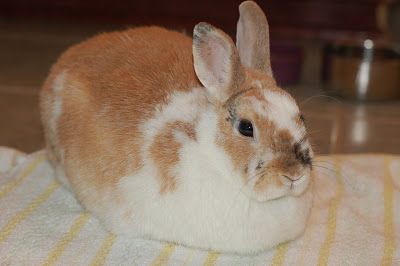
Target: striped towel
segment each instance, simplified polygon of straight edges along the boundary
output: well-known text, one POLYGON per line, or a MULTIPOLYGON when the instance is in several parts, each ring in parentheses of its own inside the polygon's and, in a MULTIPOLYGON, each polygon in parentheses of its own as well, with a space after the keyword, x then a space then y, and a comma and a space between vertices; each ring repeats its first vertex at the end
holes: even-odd
POLYGON ((154 241, 116 237, 103 229, 97 220, 83 210, 72 195, 67 191, 54 179, 52 170, 43 151, 28 155, 6 148, 0 148, 0 265, 191 265, 400 265, 400 156, 377 155, 324 156, 316 159, 316 164, 324 168, 315 167, 314 188, 315 192, 314 205, 307 229, 303 236, 296 240, 279 246, 273 250, 253 256, 230 255, 191 249, 176 245, 154 241))

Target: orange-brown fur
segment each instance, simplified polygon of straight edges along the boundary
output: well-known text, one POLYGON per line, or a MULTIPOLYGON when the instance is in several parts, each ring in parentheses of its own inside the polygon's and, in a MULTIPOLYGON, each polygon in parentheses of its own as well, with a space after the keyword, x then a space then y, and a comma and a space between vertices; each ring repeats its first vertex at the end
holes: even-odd
MULTIPOLYGON (((171 91, 188 91, 195 86, 200 85, 194 72, 192 58, 192 39, 184 35, 157 27, 143 27, 126 31, 103 34, 75 46, 66 51, 53 67, 42 91, 42 97, 53 94, 53 83, 56 76, 65 71, 67 80, 63 92, 63 111, 58 121, 59 133, 57 145, 63 149, 69 165, 64 169, 70 169, 68 175, 73 186, 82 182, 93 184, 99 189, 114 185, 125 174, 141 167, 143 158, 140 157, 141 138, 140 125, 153 115, 156 106, 165 103, 171 91)), ((43 117, 45 128, 47 118, 43 117)), ((48 146, 56 145, 48 142, 48 146)))
MULTIPOLYGON (((250 158, 254 156, 256 151, 255 147, 249 145, 249 139, 240 135, 235 132, 235 129, 229 120, 227 120, 227 110, 230 104, 234 104, 238 97, 239 98, 250 96, 254 96, 261 101, 265 101, 260 89, 255 89, 251 84, 252 81, 258 78, 261 80, 266 80, 265 75, 263 75, 257 71, 253 71, 245 70, 244 74, 246 79, 240 84, 239 93, 233 94, 222 107, 218 110, 219 116, 219 126, 221 137, 217 139, 217 144, 221 146, 229 155, 234 165, 235 170, 244 172, 250 159, 250 158)), ((250 105, 241 110, 245 114, 253 114, 253 110, 250 105)), ((260 125, 265 121, 256 114, 255 113, 256 119, 256 124, 260 125)), ((270 85, 274 85, 275 81, 271 78, 265 81, 270 85)), ((247 175, 242 175, 244 176, 247 182, 247 175)))
POLYGON ((113 233, 168 241, 200 248, 222 251, 254 253, 291 239, 300 234, 303 229, 310 204, 310 193, 304 193, 309 181, 288 183, 286 173, 296 179, 300 170, 308 179, 311 166, 307 140, 294 140, 287 128, 298 138, 302 136, 304 128, 294 128, 298 108, 288 95, 277 86, 272 75, 269 57, 268 25, 262 10, 253 2, 247 1, 239 6, 237 49, 228 35, 206 23, 200 23, 195 26, 192 39, 182 34, 157 27, 145 27, 99 35, 67 50, 53 67, 41 93, 41 108, 49 155, 54 163, 57 177, 73 191, 84 207, 98 217, 113 233), (298 200, 293 197, 271 203, 267 202, 289 195, 301 195, 298 200), (247 200, 255 200, 264 204, 254 204, 251 209, 246 208, 247 200), (263 224, 260 234, 253 235, 258 224, 263 224), (249 123, 240 123, 241 119, 248 119, 256 130, 252 131, 249 123), (223 241, 225 235, 230 235, 232 241, 223 241), (240 203, 231 208, 232 201, 240 203), (278 217, 286 207, 284 216, 278 217))
POLYGON ((152 157, 155 161, 161 174, 160 187, 160 193, 163 194, 175 190, 177 185, 175 175, 171 173, 174 166, 178 163, 179 159, 179 151, 181 147, 181 143, 178 142, 175 137, 175 133, 178 131, 185 133, 189 138, 195 141, 196 137, 194 128, 191 124, 178 121, 174 122, 168 123, 162 131, 156 136, 154 141, 150 149, 150 153, 152 157))
MULTIPOLYGON (((67 79, 63 93, 63 112, 58 122, 59 140, 58 146, 63 150, 68 164, 65 168, 73 186, 83 182, 93 184, 98 190, 115 185, 122 176, 140 169, 143 164, 143 159, 139 153, 143 142, 139 126, 154 115, 156 106, 167 103, 169 94, 173 91, 188 91, 200 85, 193 68, 192 51, 192 39, 182 34, 156 27, 146 27, 100 35, 73 47, 64 53, 52 70, 43 88, 42 94, 52 94, 52 84, 56 76, 65 71, 67 79)), ((178 122, 175 126, 166 128, 159 133, 151 147, 150 153, 157 165, 161 174, 160 190, 161 194, 176 189, 176 181, 170 169, 178 162, 181 145, 174 137, 174 129, 179 128, 192 139, 196 139, 193 125, 178 122)), ((250 159, 256 155, 257 148, 249 144, 249 139, 238 135, 226 119, 227 111, 225 102, 216 102, 219 117, 219 137, 216 142, 230 155, 236 170, 244 172, 250 159)), ((239 66, 238 55, 233 53, 233 61, 232 94, 237 94, 237 98, 254 97, 260 101, 268 104, 262 93, 264 88, 290 96, 277 87, 274 79, 258 70, 252 70, 239 66), (254 87, 253 80, 260 82, 261 88, 254 87)), ((274 125, 253 111, 252 105, 240 105, 240 114, 250 116, 257 126, 261 137, 259 146, 278 152, 292 148, 284 146, 293 141, 289 132, 276 132, 274 125)), ((293 158, 283 155, 266 167, 276 173, 284 170, 288 162, 293 162, 293 158)), ((260 178, 257 188, 261 189, 271 182, 260 178)), ((60 160, 58 152, 54 155, 60 160)))
POLYGON ((296 176, 301 172, 302 168, 295 156, 295 154, 293 151, 293 143, 294 139, 291 133, 287 130, 278 130, 273 122, 267 122, 268 126, 265 128, 269 131, 268 138, 268 148, 275 154, 275 158, 265 167, 265 175, 262 175, 256 183, 254 189, 260 192, 264 190, 269 186, 271 182, 275 182, 275 187, 280 187, 284 186, 280 179, 276 178, 276 177, 281 175, 296 176))
MULTIPOLYGON (((244 172, 250 159, 256 153, 256 148, 249 145, 249 141, 247 137, 240 136, 236 133, 234 128, 228 123, 231 123, 224 118, 222 116, 219 121, 219 127, 220 131, 219 133, 221 137, 217 139, 217 144, 221 146, 229 155, 234 165, 235 170, 239 171, 244 172)), ((247 179, 247 174, 242 175, 247 179)))

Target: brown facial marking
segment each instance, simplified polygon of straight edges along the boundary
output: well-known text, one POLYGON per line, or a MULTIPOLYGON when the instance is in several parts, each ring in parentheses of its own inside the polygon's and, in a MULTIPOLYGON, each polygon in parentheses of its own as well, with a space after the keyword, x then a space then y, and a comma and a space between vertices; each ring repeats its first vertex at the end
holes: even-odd
POLYGON ((189 138, 195 141, 196 139, 195 131, 193 125, 188 123, 178 121, 169 123, 162 129, 161 133, 156 136, 155 139, 150 148, 150 153, 157 166, 160 173, 161 181, 160 194, 164 194, 175 190, 177 185, 175 177, 171 171, 176 164, 178 163, 179 159, 179 151, 181 147, 181 143, 178 142, 175 137, 175 132, 178 131, 185 133, 189 138))
POLYGON ((269 164, 274 171, 278 171, 287 175, 294 175, 299 169, 299 163, 294 152, 294 139, 292 134, 286 129, 282 130, 277 130, 272 145, 272 149, 274 153, 278 156, 269 164))
POLYGON ((267 120, 265 130, 266 130, 265 134, 267 140, 266 144, 273 153, 275 158, 264 167, 263 171, 266 173, 260 177, 256 182, 254 188, 255 192, 263 192, 268 186, 281 187, 284 185, 279 177, 280 175, 297 176, 301 171, 301 166, 295 155, 293 146, 294 140, 293 135, 286 129, 282 130, 278 129, 274 123, 267 120))
MULTIPOLYGON (((217 140, 217 144, 221 146, 228 152, 233 162, 235 169, 246 174, 246 167, 250 161, 256 154, 257 150, 267 147, 271 143, 270 132, 270 127, 265 124, 269 122, 262 115, 255 113, 252 105, 240 103, 242 98, 254 97, 262 103, 267 105, 268 103, 264 96, 262 88, 275 86, 274 80, 269 78, 265 78, 265 75, 256 71, 250 70, 246 71, 248 79, 242 84, 242 93, 232 96, 226 103, 220 114, 221 118, 219 122, 220 136, 217 140), (247 119, 251 120, 259 132, 259 142, 256 147, 251 143, 252 139, 238 135, 233 126, 236 119, 247 119), (261 87, 253 86, 252 81, 256 79, 260 81, 261 87), (240 115, 236 112, 240 110, 240 115)), ((246 182, 247 182, 248 176, 244 176, 246 182)))
POLYGON ((270 122, 272 128, 273 126, 273 132, 276 134, 273 134, 271 141, 271 147, 274 152, 288 152, 292 150, 293 148, 293 143, 294 139, 291 133, 286 129, 281 130, 277 130, 274 124, 275 123, 270 122))
POLYGON ((284 185, 279 177, 281 175, 296 176, 300 174, 301 168, 299 164, 296 159, 290 156, 279 156, 271 161, 265 169, 266 174, 260 177, 255 184, 254 189, 255 191, 260 192, 264 191, 268 186, 273 185, 276 187, 283 187, 284 185))
MULTIPOLYGON (((255 166, 258 173, 265 173, 257 179, 254 189, 258 191, 263 191, 269 186, 280 187, 284 185, 278 175, 298 175, 301 170, 301 166, 296 158, 293 145, 295 141, 293 136, 289 130, 284 130, 278 129, 274 122, 267 120, 262 114, 256 113, 251 103, 245 99, 249 97, 253 97, 268 108, 269 103, 263 92, 266 89, 279 93, 291 98, 287 93, 277 87, 273 79, 267 78, 262 74, 257 71, 251 70, 246 70, 247 78, 246 82, 242 85, 242 93, 232 96, 225 105, 225 113, 221 111, 220 120, 220 136, 217 141, 231 156, 235 169, 245 173, 247 175, 249 161, 259 152, 271 151, 274 155, 274 159, 270 162, 255 166), (232 126, 234 123, 233 119, 249 119, 257 129, 257 139, 253 140, 237 135, 232 126), (252 145, 251 141, 257 141, 257 145, 252 145), (259 82, 253 83, 254 79, 259 82), (231 114, 235 114, 233 118, 231 114)), ((249 177, 245 176, 244 182, 248 182, 249 177)))
POLYGON ((247 166, 249 162, 251 157, 255 155, 255 148, 249 144, 249 140, 245 137, 237 136, 237 134, 231 123, 222 118, 219 120, 219 124, 218 128, 220 129, 220 135, 217 139, 217 144, 223 148, 230 156, 233 162, 235 170, 242 172, 245 172, 247 166))

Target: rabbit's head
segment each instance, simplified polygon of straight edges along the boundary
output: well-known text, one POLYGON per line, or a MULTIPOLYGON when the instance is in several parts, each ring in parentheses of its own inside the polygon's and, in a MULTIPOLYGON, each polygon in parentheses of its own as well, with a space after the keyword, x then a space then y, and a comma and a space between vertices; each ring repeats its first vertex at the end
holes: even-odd
POLYGON ((303 118, 295 101, 287 92, 277 86, 272 73, 270 61, 268 24, 265 15, 255 2, 247 1, 239 5, 240 15, 237 27, 237 35, 236 46, 228 35, 216 28, 206 23, 198 23, 194 29, 193 44, 193 56, 195 72, 198 78, 207 91, 208 100, 214 105, 218 115, 218 127, 216 141, 227 153, 230 157, 236 170, 242 178, 243 191, 251 198, 262 202, 290 195, 300 195, 307 189, 310 179, 313 153, 308 138, 303 118))

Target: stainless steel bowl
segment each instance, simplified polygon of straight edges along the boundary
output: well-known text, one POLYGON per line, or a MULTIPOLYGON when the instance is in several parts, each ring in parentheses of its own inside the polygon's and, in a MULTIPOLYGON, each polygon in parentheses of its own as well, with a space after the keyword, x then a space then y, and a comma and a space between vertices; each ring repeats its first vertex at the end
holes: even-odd
POLYGON ((342 96, 348 98, 362 100, 392 100, 400 97, 400 55, 392 46, 385 43, 379 43, 369 38, 359 42, 349 41, 335 43, 329 50, 330 57, 329 76, 329 85, 342 96))

